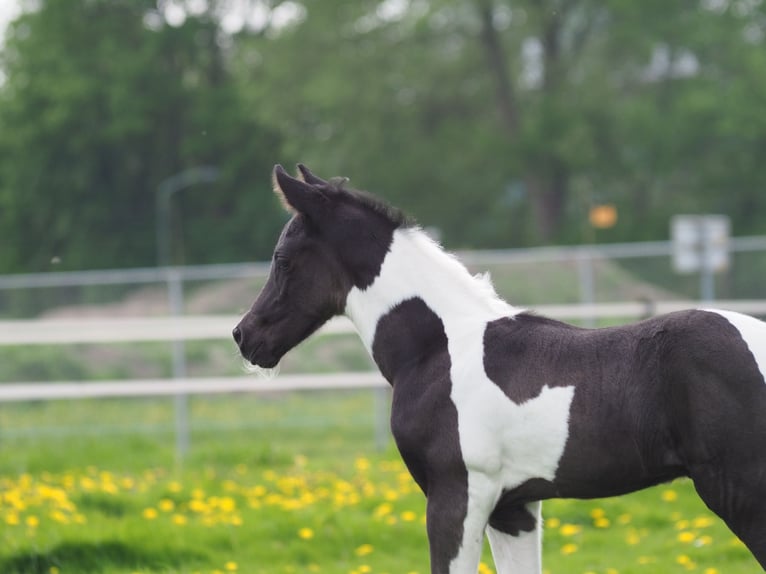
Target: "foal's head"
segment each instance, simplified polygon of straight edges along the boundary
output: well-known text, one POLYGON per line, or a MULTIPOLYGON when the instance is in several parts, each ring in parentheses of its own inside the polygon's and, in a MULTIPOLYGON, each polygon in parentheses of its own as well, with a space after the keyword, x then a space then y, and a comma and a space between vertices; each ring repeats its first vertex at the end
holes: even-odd
POLYGON ((269 277, 253 305, 234 330, 233 335, 243 356, 254 365, 269 368, 275 366, 283 355, 307 337, 333 316, 343 313, 349 291, 354 287, 363 289, 370 285, 378 274, 392 240, 394 230, 408 223, 402 213, 361 192, 343 188, 344 180, 325 181, 312 174, 305 166, 299 165, 300 179, 289 176, 280 165, 274 167, 274 187, 284 206, 292 215, 282 232, 275 248, 269 277))

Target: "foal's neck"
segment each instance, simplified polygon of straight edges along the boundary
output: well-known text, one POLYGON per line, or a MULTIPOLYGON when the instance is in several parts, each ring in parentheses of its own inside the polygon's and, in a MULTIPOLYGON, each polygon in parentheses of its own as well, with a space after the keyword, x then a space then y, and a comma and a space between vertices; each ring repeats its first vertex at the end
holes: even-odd
POLYGON ((448 338, 453 339, 458 336, 469 336, 477 328, 482 329, 487 322, 502 317, 516 314, 518 311, 497 296, 488 279, 472 276, 464 266, 453 256, 447 253, 418 228, 403 228, 395 231, 392 243, 381 267, 380 274, 367 289, 353 288, 347 298, 346 313, 355 325, 367 349, 371 352, 377 326, 381 318, 406 300, 420 299, 441 321, 448 338))

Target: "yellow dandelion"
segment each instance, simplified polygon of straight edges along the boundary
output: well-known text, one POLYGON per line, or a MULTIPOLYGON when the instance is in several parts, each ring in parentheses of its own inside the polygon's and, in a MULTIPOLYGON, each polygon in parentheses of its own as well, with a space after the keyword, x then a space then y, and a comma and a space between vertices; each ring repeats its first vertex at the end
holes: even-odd
POLYGON ((358 571, 361 574, 366 574, 371 573, 372 569, 369 565, 365 564, 359 566, 358 571))
POLYGON ((478 570, 478 574, 493 574, 493 570, 485 563, 484 562, 480 562, 478 570))
POLYGON ((176 525, 181 526, 187 524, 188 521, 186 516, 179 514, 174 514, 172 518, 172 522, 176 525))
POLYGON ((101 487, 102 491, 108 494, 112 494, 113 495, 118 493, 119 491, 118 486, 112 482, 105 482, 100 485, 102 486, 101 487))
POLYGON ((706 546, 712 544, 713 540, 712 536, 707 535, 703 535, 696 540, 695 544, 698 546, 706 546))
POLYGON ((567 537, 575 535, 581 532, 582 528, 581 526, 567 523, 562 525, 559 530, 561 535, 567 537))
POLYGON ((50 513, 50 517, 56 522, 64 524, 68 524, 69 520, 68 516, 59 510, 55 510, 50 513))
POLYGON ((673 502, 677 500, 678 496, 677 492, 671 489, 667 489, 662 491, 661 495, 661 499, 665 502, 673 502))
POLYGON ((641 542, 641 537, 639 533, 635 529, 631 529, 628 533, 625 538, 625 540, 628 545, 635 546, 641 542))
POLYGON ((686 543, 692 543, 695 539, 695 534, 689 531, 683 531, 678 534, 677 539, 679 542, 686 543))
POLYGON ((189 510, 196 513, 204 513, 212 511, 210 508, 203 500, 194 499, 189 502, 189 510))
POLYGON ((632 519, 631 515, 627 513, 626 513, 619 515, 617 519, 618 524, 622 525, 626 525, 630 523, 632 519))
POLYGON ((676 562, 681 565, 687 565, 692 563, 693 562, 691 558, 687 555, 683 554, 676 556, 676 562))
POLYGON ((704 574, 719 574, 719 573, 718 569, 714 568, 710 567, 712 568, 707 568, 704 570, 704 574))
POLYGON ((147 508, 142 511, 142 515, 144 519, 148 520, 152 520, 157 518, 158 514, 157 510, 154 508, 147 508))
POLYGON ((712 526, 715 522, 714 518, 707 516, 700 516, 692 519, 692 524, 694 528, 706 528, 712 526))
POLYGON ((39 520, 36 516, 32 515, 26 517, 25 522, 27 526, 31 528, 35 528, 39 526, 39 520))
POLYGON ((608 528, 611 524, 609 519, 605 517, 599 517, 594 520, 594 526, 597 528, 608 528))
POLYGON ((306 540, 312 539, 314 536, 314 532, 311 528, 305 527, 298 529, 298 535, 301 539, 306 540))
POLYGON ((590 515, 594 520, 605 516, 605 511, 601 508, 595 508, 590 511, 590 515))
POLYGON ((370 544, 363 544, 355 549, 355 554, 360 557, 368 555, 374 551, 374 547, 370 544))
POLYGON ((393 509, 391 504, 387 503, 382 503, 375 509, 373 515, 377 518, 381 518, 391 513, 393 509))
POLYGON ((554 518, 547 519, 544 523, 546 527, 553 529, 556 529, 560 527, 561 523, 560 519, 554 517, 554 518))
POLYGON ((229 561, 225 563, 224 567, 226 571, 233 572, 238 570, 238 564, 233 561, 229 561))
POLYGON ((163 511, 164 512, 170 512, 175 509, 175 504, 172 500, 168 499, 161 499, 158 505, 159 509, 163 511))
POLYGON ((578 547, 577 545, 572 543, 564 544, 561 548, 561 553, 565 555, 569 555, 574 553, 578 551, 578 547))
POLYGON ((403 521, 408 522, 412 522, 416 520, 417 519, 417 515, 415 512, 411 511, 403 511, 400 516, 403 521))
POLYGON ((199 488, 194 488, 196 489, 193 489, 191 494, 192 498, 200 500, 205 498, 206 495, 204 490, 199 488))
POLYGON ((389 489, 384 492, 384 499, 390 502, 398 500, 399 496, 399 494, 394 490, 389 489))

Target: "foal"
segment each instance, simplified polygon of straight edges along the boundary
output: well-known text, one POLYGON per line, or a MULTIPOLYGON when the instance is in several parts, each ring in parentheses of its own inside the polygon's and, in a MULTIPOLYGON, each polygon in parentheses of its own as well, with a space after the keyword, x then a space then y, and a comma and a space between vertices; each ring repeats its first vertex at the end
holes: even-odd
POLYGON ((688 475, 705 503, 729 525, 766 569, 766 324, 750 317, 726 311, 692 310, 665 315, 627 326, 593 330, 583 329, 523 312, 500 300, 487 279, 473 276, 396 209, 336 181, 324 181, 299 164, 300 178, 292 178, 278 165, 274 171, 275 191, 292 214, 276 245, 270 276, 259 296, 232 334, 245 358, 257 366, 272 367, 290 350, 333 316, 347 314, 393 391, 391 430, 404 461, 427 498, 427 525, 432 573, 476 574, 485 532, 499 574, 539 574, 541 570, 541 500, 555 497, 588 498, 618 495, 688 475))

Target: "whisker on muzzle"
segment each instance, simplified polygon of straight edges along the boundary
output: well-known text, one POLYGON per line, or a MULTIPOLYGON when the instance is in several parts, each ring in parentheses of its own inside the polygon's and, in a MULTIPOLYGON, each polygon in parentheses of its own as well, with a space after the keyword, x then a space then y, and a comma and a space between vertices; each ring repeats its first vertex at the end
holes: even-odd
POLYGON ((250 374, 255 374, 259 379, 266 380, 272 380, 280 373, 280 364, 278 364, 274 367, 268 368, 250 364, 246 359, 243 359, 243 370, 250 374))

